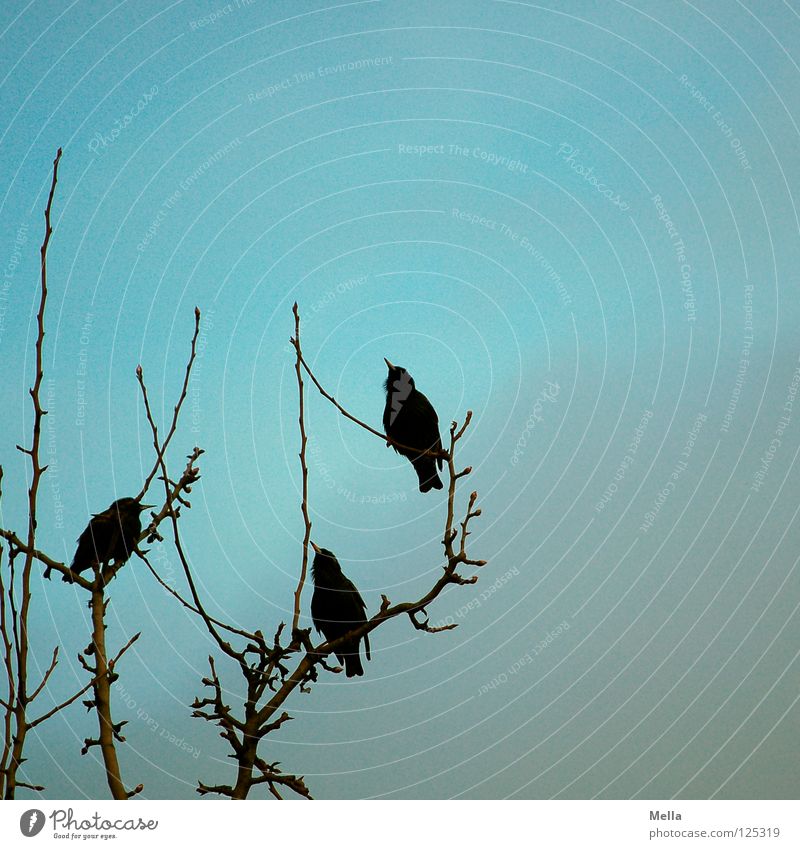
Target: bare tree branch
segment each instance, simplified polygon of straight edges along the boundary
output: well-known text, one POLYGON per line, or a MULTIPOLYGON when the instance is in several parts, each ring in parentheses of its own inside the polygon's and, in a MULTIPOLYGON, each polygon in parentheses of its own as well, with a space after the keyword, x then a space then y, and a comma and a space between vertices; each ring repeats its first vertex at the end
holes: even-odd
MULTIPOLYGON (((111 685, 117 677, 108 659, 105 640, 106 628, 104 617, 109 602, 106 598, 102 569, 99 564, 95 569, 95 581, 93 586, 90 604, 93 628, 92 633, 92 642, 86 652, 94 657, 95 665, 92 670, 95 674, 93 687, 94 691, 94 708, 98 716, 99 724, 99 735, 97 739, 87 739, 82 753, 86 753, 91 745, 96 745, 100 747, 106 771, 106 778, 113 798, 117 800, 127 800, 132 794, 125 789, 121 776, 121 772, 115 745, 115 739, 123 741, 119 734, 119 728, 113 724, 111 709, 111 685)), ((138 639, 138 633, 129 644, 138 639)))
MULTIPOLYGON (((213 695, 193 702, 194 716, 216 723, 221 729, 221 736, 228 741, 238 765, 236 781, 230 785, 198 783, 197 792, 203 795, 214 793, 233 799, 246 799, 253 787, 264 783, 275 798, 283 798, 278 787, 284 787, 305 798, 311 798, 302 777, 288 776, 277 769, 277 764, 267 764, 258 753, 258 744, 269 734, 276 731, 291 718, 286 711, 276 714, 295 689, 306 693, 317 679, 317 666, 334 673, 342 670, 327 663, 326 658, 346 644, 365 636, 390 619, 406 614, 416 629, 433 634, 452 629, 456 624, 436 627, 429 625, 426 609, 449 584, 473 584, 478 576, 463 577, 457 572, 461 565, 482 566, 486 561, 468 559, 467 540, 470 522, 482 513, 476 508, 477 492, 471 493, 463 520, 456 527, 455 512, 457 481, 471 473, 471 466, 458 471, 454 462, 456 444, 466 432, 472 413, 468 412, 461 427, 455 422, 451 424, 449 451, 429 452, 447 459, 449 483, 443 540, 445 563, 441 576, 421 599, 394 605, 384 595, 378 612, 364 624, 335 640, 315 647, 311 642, 309 629, 299 630, 300 599, 307 572, 307 547, 310 537, 308 502, 304 389, 301 368, 305 370, 320 392, 347 418, 382 439, 386 437, 351 414, 323 388, 304 360, 300 340, 300 318, 296 303, 293 308, 296 334, 291 339, 296 355, 295 367, 299 393, 300 460, 303 479, 301 508, 305 530, 300 579, 295 593, 292 641, 285 649, 280 644, 281 624, 271 648, 262 643, 239 652, 228 645, 225 653, 237 660, 247 685, 243 717, 235 717, 223 699, 222 688, 213 659, 209 658, 213 675, 202 682, 211 689, 213 695), (302 647, 304 654, 291 672, 284 661, 302 647), (248 650, 255 652, 257 662, 249 665, 243 662, 248 650), (269 695, 261 702, 268 687, 269 695)), ((179 550, 188 578, 190 568, 179 550)), ((207 617, 198 604, 202 616, 207 617)))
POLYGON ((28 691, 28 658, 30 649, 28 627, 31 598, 30 584, 34 555, 37 524, 37 503, 40 480, 47 467, 42 465, 40 458, 41 422, 47 411, 41 407, 40 394, 43 377, 44 318, 48 292, 47 285, 47 252, 52 233, 51 216, 52 205, 58 178, 58 167, 62 154, 60 147, 53 162, 52 180, 45 210, 45 233, 40 250, 40 295, 37 316, 37 332, 35 346, 35 377, 33 385, 29 390, 34 412, 31 448, 17 447, 31 459, 31 482, 28 491, 28 526, 25 558, 21 578, 21 606, 16 610, 13 565, 16 554, 13 550, 9 552, 10 580, 8 595, 11 613, 14 648, 13 673, 15 678, 14 695, 9 704, 13 706, 13 727, 10 754, 4 749, 2 769, 4 799, 13 799, 18 784, 17 773, 23 759, 23 752, 28 728, 27 709, 32 698, 28 691))
MULTIPOLYGON (((7 701, 3 701, 3 745, 0 757, 0 797, 5 798, 6 780, 9 757, 11 752, 12 738, 12 725, 14 717, 14 707, 16 699, 16 681, 13 665, 14 656, 12 642, 9 635, 11 633, 8 619, 6 591, 3 575, 3 560, 4 550, 0 544, 0 635, 3 647, 3 663, 8 691, 7 701)), ((2 495, 2 484, 3 470, 0 466, 0 498, 2 495)))

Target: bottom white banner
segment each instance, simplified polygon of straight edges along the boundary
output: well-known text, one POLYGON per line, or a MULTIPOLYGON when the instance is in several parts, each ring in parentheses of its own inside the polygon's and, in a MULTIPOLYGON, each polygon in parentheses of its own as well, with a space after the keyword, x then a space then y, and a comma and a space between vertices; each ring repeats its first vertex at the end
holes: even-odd
POLYGON ((259 845, 321 845, 328 849, 361 845, 375 846, 443 842, 452 845, 489 847, 499 841, 505 846, 617 847, 676 846, 800 847, 800 804, 795 801, 463 801, 288 802, 252 801, 240 804, 184 801, 139 800, 126 803, 109 801, 7 801, 0 804, 0 847, 34 846, 38 843, 90 841, 152 847, 216 847, 256 839, 259 845))

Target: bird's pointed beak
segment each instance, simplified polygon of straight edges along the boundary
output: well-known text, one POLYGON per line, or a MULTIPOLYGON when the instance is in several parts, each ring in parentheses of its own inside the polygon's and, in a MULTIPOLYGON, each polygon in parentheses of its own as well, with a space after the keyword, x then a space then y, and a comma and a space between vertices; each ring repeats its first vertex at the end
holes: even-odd
POLYGON ((309 541, 312 547, 317 554, 321 553, 320 552, 320 549, 313 541, 309 541))
POLYGON ((387 366, 392 371, 395 367, 388 359, 384 357, 384 360, 387 366))
POLYGON ((147 509, 149 509, 155 507, 155 505, 151 504, 139 504, 139 508, 140 512, 142 512, 147 509))

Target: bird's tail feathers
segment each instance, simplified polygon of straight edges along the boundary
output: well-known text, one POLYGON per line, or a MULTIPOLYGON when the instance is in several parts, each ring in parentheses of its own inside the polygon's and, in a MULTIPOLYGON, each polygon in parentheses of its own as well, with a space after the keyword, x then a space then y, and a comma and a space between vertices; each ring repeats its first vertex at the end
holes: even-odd
POLYGON ((420 480, 419 488, 421 493, 425 493, 433 489, 439 490, 443 489, 443 484, 435 470, 431 476, 424 480, 420 480))
POLYGON ((363 675, 363 667, 361 661, 359 652, 357 650, 350 653, 344 654, 344 661, 346 676, 347 678, 363 675))
POLYGON ((440 490, 444 488, 436 470, 436 463, 432 458, 426 457, 421 457, 412 462, 419 480, 419 486, 420 492, 424 493, 434 489, 440 490))

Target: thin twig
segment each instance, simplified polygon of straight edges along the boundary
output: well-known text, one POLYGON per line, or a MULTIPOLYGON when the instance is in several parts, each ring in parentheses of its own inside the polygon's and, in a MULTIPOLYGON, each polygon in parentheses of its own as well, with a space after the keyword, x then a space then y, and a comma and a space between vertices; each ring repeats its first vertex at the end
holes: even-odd
POLYGON ((310 540, 311 526, 308 510, 308 469, 306 461, 306 453, 307 439, 305 427, 304 388, 301 369, 300 320, 298 306, 296 301, 293 306, 293 311, 295 323, 295 343, 296 357, 295 368, 298 386, 299 410, 298 418, 301 441, 299 456, 301 466, 302 482, 302 497, 301 508, 304 524, 304 534, 302 552, 301 570, 297 588, 294 595, 294 610, 292 628, 293 635, 298 631, 300 614, 301 598, 307 574, 308 558, 308 548, 310 540))
POLYGON ((23 788, 31 790, 35 792, 43 792, 45 789, 45 787, 41 785, 36 785, 30 784, 26 782, 21 781, 17 781, 15 785, 19 788, 23 788))
MULTIPOLYGON (((144 562, 159 584, 178 600, 182 605, 194 613, 202 615, 198 609, 185 599, 173 588, 168 585, 160 576, 144 553, 138 550, 134 553, 144 562)), ((213 623, 223 629, 252 640, 257 640, 258 636, 254 634, 227 624, 218 620, 213 617, 209 617, 213 623)))
MULTIPOLYGON (((45 721, 57 713, 70 705, 87 692, 99 679, 100 675, 95 675, 84 687, 68 699, 56 706, 46 713, 29 723, 29 728, 33 728, 45 721)), ((132 636, 124 646, 117 653, 114 658, 109 661, 108 666, 109 672, 113 672, 115 666, 118 661, 140 636, 140 632, 132 636)))
POLYGON ((40 684, 30 696, 30 701, 34 701, 39 694, 45 687, 50 676, 54 670, 58 662, 58 658, 59 646, 54 647, 51 663, 46 671, 40 684))
MULTIPOLYGON (((143 399, 147 421, 151 429, 156 456, 156 466, 161 469, 166 498, 166 502, 169 506, 167 514, 172 524, 174 544, 183 568, 196 610, 203 620, 210 634, 225 653, 237 660, 241 660, 241 655, 236 653, 229 643, 220 636, 215 627, 214 621, 205 610, 198 593, 181 543, 177 520, 178 512, 171 506, 170 495, 170 481, 164 457, 164 446, 160 446, 157 426, 153 417, 149 402, 148 394, 141 365, 137 369, 137 376, 143 399)), ((180 409, 190 377, 191 369, 195 356, 196 340, 199 326, 200 310, 195 306, 195 331, 193 337, 190 358, 188 363, 181 397, 175 407, 176 416, 180 409)), ((194 455, 190 455, 187 470, 191 469, 193 460, 203 452, 195 447, 194 455)), ((179 493, 175 496, 182 504, 189 505, 179 493)), ((175 418, 168 439, 173 435, 175 418)), ((190 491, 188 485, 185 490, 190 491)))
POLYGON ((158 438, 158 431, 150 415, 145 386, 143 380, 143 371, 141 365, 137 366, 136 374, 144 395, 145 404, 153 433, 156 456, 153 467, 146 479, 142 489, 137 498, 141 502, 159 468, 163 463, 163 458, 167 448, 176 430, 180 411, 187 394, 191 372, 196 356, 196 345, 199 333, 201 314, 199 308, 195 306, 195 325, 191 345, 190 356, 186 366, 184 380, 178 401, 174 407, 171 425, 163 444, 159 447, 158 438))

